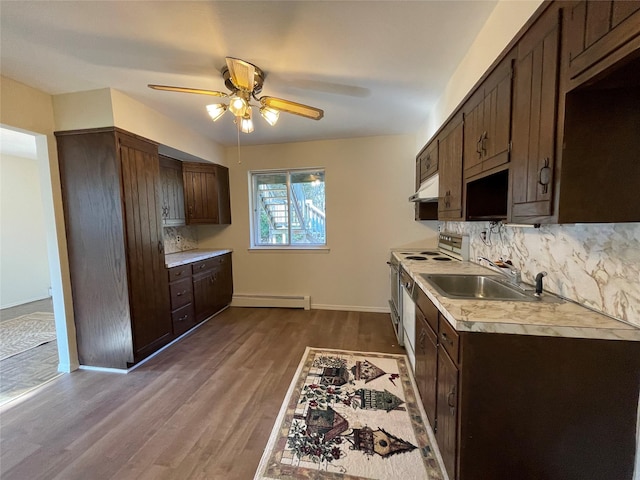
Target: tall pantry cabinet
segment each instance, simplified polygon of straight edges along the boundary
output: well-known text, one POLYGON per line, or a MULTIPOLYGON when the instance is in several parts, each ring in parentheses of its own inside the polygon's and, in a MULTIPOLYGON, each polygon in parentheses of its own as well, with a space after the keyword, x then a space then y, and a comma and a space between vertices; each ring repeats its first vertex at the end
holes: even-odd
POLYGON ((111 127, 91 130, 56 132, 60 169, 79 360, 82 365, 124 369, 138 362, 173 339, 165 268, 160 199, 159 158, 156 144, 116 128, 111 127))

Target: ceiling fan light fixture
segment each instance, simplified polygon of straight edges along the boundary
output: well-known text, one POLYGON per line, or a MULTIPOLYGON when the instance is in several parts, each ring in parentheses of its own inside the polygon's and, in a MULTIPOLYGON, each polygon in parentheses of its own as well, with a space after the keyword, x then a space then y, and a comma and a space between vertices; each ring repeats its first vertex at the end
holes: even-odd
POLYGON ((214 122, 221 118, 222 116, 226 111, 228 107, 226 104, 211 104, 206 106, 208 112, 214 122))
POLYGON ((266 120, 269 125, 273 126, 277 123, 279 116, 279 111, 275 109, 266 106, 260 107, 260 113, 262 117, 266 120))
POLYGON ((250 133, 254 131, 254 128, 252 120, 252 108, 248 107, 244 116, 240 118, 240 128, 241 132, 246 133, 250 133))
POLYGON ((229 109, 235 116, 240 117, 244 117, 248 108, 248 102, 243 98, 239 96, 235 95, 231 97, 229 105, 229 109))

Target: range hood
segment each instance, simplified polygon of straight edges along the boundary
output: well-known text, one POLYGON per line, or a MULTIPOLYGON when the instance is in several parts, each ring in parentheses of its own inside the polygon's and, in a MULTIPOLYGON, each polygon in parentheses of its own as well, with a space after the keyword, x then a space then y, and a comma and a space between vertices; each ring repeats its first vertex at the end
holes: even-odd
POLYGON ((436 173, 423 182, 415 194, 409 197, 410 202, 438 202, 439 184, 439 174, 436 173))

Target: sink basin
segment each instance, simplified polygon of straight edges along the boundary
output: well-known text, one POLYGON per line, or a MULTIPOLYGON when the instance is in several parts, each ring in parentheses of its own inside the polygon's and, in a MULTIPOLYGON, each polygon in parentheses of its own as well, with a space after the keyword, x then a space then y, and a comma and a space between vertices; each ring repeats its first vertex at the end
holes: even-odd
POLYGON ((538 301, 539 299, 531 294, 525 292, 497 280, 497 277, 481 275, 449 274, 420 274, 420 276, 429 282, 438 292, 444 296, 453 298, 464 299, 503 300, 514 301, 538 301))

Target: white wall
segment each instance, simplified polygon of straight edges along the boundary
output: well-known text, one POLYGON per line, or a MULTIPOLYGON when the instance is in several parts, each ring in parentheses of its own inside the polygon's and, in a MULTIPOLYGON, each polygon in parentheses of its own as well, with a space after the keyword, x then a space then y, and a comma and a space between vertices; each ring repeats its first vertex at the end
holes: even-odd
POLYGON ((388 312, 389 285, 387 261, 391 247, 436 245, 437 222, 414 222, 412 205, 407 200, 414 190, 414 138, 404 135, 307 142, 277 145, 245 147, 241 148, 241 163, 238 165, 236 148, 227 149, 231 188, 232 225, 227 227, 199 227, 199 247, 233 247, 234 289, 241 294, 310 295, 313 308, 388 312), (326 171, 326 197, 328 253, 310 252, 250 252, 248 172, 253 169, 324 167, 326 171))
POLYGON ((44 213, 37 160, 6 155, 0 155, 0 266, 0 309, 50 297, 49 296, 50 281, 44 213))

